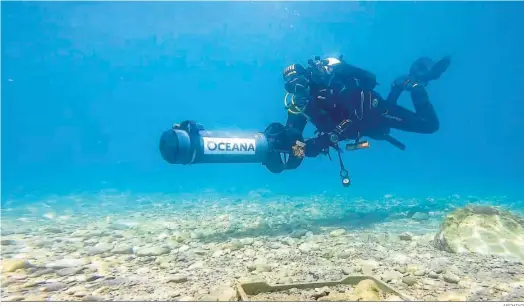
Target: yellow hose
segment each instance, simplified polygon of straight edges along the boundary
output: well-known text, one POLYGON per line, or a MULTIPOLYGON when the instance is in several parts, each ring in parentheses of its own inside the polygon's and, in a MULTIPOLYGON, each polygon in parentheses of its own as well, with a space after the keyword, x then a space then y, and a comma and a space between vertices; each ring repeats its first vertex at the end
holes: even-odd
POLYGON ((289 105, 287 102, 289 94, 290 93, 286 93, 284 99, 284 104, 286 108, 290 113, 297 114, 302 114, 303 112, 303 110, 301 109, 295 104, 294 99, 294 95, 291 95, 291 102, 289 105), (293 107, 295 110, 290 109, 293 107))

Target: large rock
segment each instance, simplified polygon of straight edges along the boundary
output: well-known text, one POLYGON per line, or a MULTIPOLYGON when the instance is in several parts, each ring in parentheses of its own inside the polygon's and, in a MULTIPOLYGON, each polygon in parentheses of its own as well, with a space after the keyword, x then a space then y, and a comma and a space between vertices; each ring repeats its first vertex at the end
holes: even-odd
POLYGON ((524 219, 508 212, 493 207, 485 206, 468 206, 457 210, 446 216, 439 232, 435 237, 434 242, 435 247, 441 250, 453 253, 463 253, 472 252, 476 253, 496 255, 504 257, 512 257, 524 261, 524 219))

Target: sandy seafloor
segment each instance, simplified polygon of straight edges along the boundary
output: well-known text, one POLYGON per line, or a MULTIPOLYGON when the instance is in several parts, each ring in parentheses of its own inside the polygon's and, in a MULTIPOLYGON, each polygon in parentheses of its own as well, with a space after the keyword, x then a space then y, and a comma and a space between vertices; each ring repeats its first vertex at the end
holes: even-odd
POLYGON ((24 199, 2 203, 2 264, 24 261, 24 267, 13 272, 2 271, 1 299, 15 301, 164 301, 227 300, 235 298, 234 284, 239 281, 262 279, 274 284, 342 279, 346 275, 370 274, 417 300, 524 301, 524 264, 516 260, 477 254, 453 254, 435 249, 430 242, 439 229, 442 218, 447 212, 470 203, 502 206, 517 214, 522 214, 522 202, 507 203, 503 198, 478 198, 455 195, 438 199, 407 199, 388 195, 377 201, 339 196, 294 197, 277 195, 262 190, 240 195, 215 193, 211 191, 193 194, 164 195, 160 194, 136 195, 129 193, 105 192, 95 195, 55 196, 44 200, 24 199), (413 219, 413 212, 422 212, 427 218, 413 219))

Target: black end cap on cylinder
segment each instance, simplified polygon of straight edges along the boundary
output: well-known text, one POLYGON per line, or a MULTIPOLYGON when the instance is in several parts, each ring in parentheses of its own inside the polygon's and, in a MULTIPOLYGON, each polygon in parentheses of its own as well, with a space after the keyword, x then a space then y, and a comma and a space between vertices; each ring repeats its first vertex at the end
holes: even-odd
POLYGON ((165 131, 160 138, 159 149, 162 156, 165 161, 171 164, 180 164, 179 157, 179 141, 178 136, 174 130, 170 129, 165 131))

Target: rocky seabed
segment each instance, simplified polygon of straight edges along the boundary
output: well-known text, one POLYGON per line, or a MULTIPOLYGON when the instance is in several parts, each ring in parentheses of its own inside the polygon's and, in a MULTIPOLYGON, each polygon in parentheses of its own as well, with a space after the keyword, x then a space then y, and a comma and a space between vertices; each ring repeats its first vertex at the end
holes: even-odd
MULTIPOLYGON (((274 197, 259 193, 245 198, 210 194, 205 200, 196 197, 164 198, 135 198, 128 195, 100 196, 96 199, 68 198, 69 204, 58 206, 62 199, 22 206, 4 205, 2 217, 1 253, 2 257, 1 298, 5 301, 229 301, 236 300, 235 283, 259 278, 274 284, 339 280, 348 275, 371 275, 417 300, 424 301, 524 301, 524 265, 520 259, 473 253, 450 253, 436 248, 434 242, 444 214, 460 201, 456 198, 447 201, 456 203, 434 211, 413 212, 417 205, 403 211, 401 205, 405 200, 392 198, 375 202, 353 199, 349 210, 343 197, 314 197, 304 198, 274 197)), ((437 202, 432 199, 424 201, 426 208, 437 202)))

